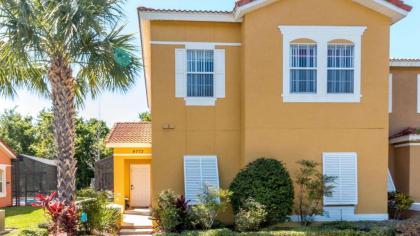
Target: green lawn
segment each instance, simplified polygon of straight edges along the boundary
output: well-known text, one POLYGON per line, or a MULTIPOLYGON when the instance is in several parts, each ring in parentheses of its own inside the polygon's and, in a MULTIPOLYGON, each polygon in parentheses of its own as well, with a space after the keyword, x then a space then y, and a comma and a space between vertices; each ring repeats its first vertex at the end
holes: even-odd
POLYGON ((21 207, 11 207, 5 208, 6 212, 6 228, 13 228, 17 229, 12 232, 12 233, 7 235, 15 235, 24 234, 28 231, 40 231, 38 224, 47 222, 46 221, 43 210, 38 208, 35 208, 31 206, 23 206, 21 207))

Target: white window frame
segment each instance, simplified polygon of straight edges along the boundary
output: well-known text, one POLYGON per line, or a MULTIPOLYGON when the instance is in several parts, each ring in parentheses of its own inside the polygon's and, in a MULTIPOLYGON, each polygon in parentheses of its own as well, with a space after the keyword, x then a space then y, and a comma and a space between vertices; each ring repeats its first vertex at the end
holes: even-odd
POLYGON ((345 158, 355 158, 355 170, 356 168, 355 179, 356 187, 355 198, 352 202, 338 203, 331 203, 329 199, 325 195, 324 198, 324 206, 332 206, 353 205, 357 205, 358 203, 358 154, 355 152, 324 152, 322 156, 323 156, 323 172, 325 175, 326 163, 325 159, 328 158, 334 157, 345 158))
POLYGON ((184 58, 182 62, 176 61, 180 58, 175 58, 176 64, 175 73, 176 93, 175 91, 176 97, 184 98, 186 106, 215 106, 217 98, 225 98, 225 49, 216 49, 217 44, 214 43, 196 42, 185 43, 185 48, 181 49, 177 48, 176 50, 184 50, 184 58), (213 93, 213 97, 187 97, 187 50, 214 50, 214 59, 213 86, 214 90, 213 93), (181 89, 178 84, 176 84, 182 81, 181 89))
POLYGON ((393 111, 393 74, 390 73, 389 76, 389 113, 392 113, 393 111))
POLYGON ((417 113, 420 113, 420 74, 418 74, 417 77, 417 113))
POLYGON ((363 26, 279 26, 279 29, 283 35, 283 102, 320 102, 359 103, 362 97, 361 92, 361 46, 362 36, 367 27, 363 26), (315 41, 318 47, 317 50, 317 94, 308 94, 290 93, 290 44, 299 39, 308 39, 312 41, 315 41), (328 70, 327 66, 328 54, 328 44, 335 40, 347 40, 352 42, 354 46, 354 92, 345 94, 327 93, 327 80, 328 70))
POLYGON ((7 165, 1 164, 0 165, 0 170, 4 171, 3 172, 3 175, 0 174, 0 180, 2 183, 2 188, 0 192, 0 197, 6 197, 7 193, 7 174, 6 169, 7 171, 7 165))

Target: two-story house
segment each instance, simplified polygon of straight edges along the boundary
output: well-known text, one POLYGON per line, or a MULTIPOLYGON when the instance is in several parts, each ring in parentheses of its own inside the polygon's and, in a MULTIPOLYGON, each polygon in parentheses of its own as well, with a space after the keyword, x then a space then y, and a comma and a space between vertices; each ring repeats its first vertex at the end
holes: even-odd
MULTIPOLYGON (((193 204, 205 184, 226 188, 241 168, 257 158, 268 157, 283 161, 293 177, 298 167, 296 161, 306 159, 321 163, 323 174, 337 177, 333 195, 324 199, 325 216, 319 216, 316 220, 387 220, 387 185, 389 140, 389 118, 388 95, 390 26, 405 17, 412 8, 397 0, 239 0, 232 11, 199 11, 138 8, 148 101, 153 117, 151 128, 152 139, 145 143, 138 134, 120 132, 121 138, 107 144, 117 150, 114 159, 116 204, 124 204, 124 200, 133 206, 149 206, 153 197, 163 190, 171 189, 184 194, 193 204), (147 177, 147 188, 141 188, 137 179, 147 177)), ((135 129, 142 133, 150 124, 139 123, 135 129)))
POLYGON ((392 59, 390 62, 389 90, 390 88, 389 106, 390 128, 390 139, 389 160, 390 172, 394 181, 396 189, 411 196, 416 203, 412 206, 412 210, 420 211, 420 130, 420 59, 392 59))

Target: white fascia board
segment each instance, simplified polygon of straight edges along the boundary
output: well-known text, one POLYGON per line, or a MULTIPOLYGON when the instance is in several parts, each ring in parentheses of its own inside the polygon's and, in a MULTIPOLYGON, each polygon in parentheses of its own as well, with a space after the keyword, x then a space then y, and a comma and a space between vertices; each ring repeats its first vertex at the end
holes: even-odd
POLYGON ((420 61, 395 61, 391 60, 390 63, 390 67, 420 67, 420 61))
POLYGON ((252 11, 268 5, 276 1, 277 0, 258 0, 251 2, 240 7, 235 10, 234 15, 236 19, 240 19, 246 14, 252 11))
POLYGON ((394 5, 384 0, 352 0, 364 6, 383 14, 391 18, 392 19, 392 23, 395 23, 407 16, 408 12, 394 5))
POLYGON ((16 155, 12 152, 11 152, 9 148, 5 146, 1 141, 0 143, 0 147, 8 154, 14 159, 16 159, 16 155))
POLYGON ((408 135, 396 138, 391 139, 390 142, 392 144, 400 143, 405 142, 411 142, 420 141, 420 135, 412 134, 413 135, 408 135))
POLYGON ((107 143, 106 146, 108 148, 151 148, 152 146, 152 144, 148 143, 107 143))
POLYGON ((197 12, 161 12, 143 11, 139 11, 140 18, 148 20, 176 21, 190 21, 213 22, 241 22, 243 19, 236 19, 233 13, 219 13, 197 12))

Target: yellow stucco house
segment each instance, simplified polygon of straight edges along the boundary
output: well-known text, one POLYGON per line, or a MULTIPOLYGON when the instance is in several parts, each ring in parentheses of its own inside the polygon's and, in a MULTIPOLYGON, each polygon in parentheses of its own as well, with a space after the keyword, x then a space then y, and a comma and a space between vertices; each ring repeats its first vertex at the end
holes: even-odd
POLYGON ((387 220, 387 186, 389 143, 389 42, 390 27, 407 15, 412 8, 399 0, 239 0, 232 11, 197 11, 138 8, 148 103, 153 115, 153 123, 123 123, 115 125, 107 144, 114 149, 115 202, 122 205, 126 202, 131 206, 148 207, 159 192, 168 188, 184 194, 191 203, 195 202, 204 182, 226 189, 240 169, 257 158, 270 157, 283 161, 293 177, 298 167, 296 161, 302 159, 314 160, 322 164, 323 173, 338 177, 333 195, 324 199, 325 216, 318 216, 316 220, 387 220), (129 135, 137 136, 147 128, 147 141, 139 137, 131 139, 129 135))

